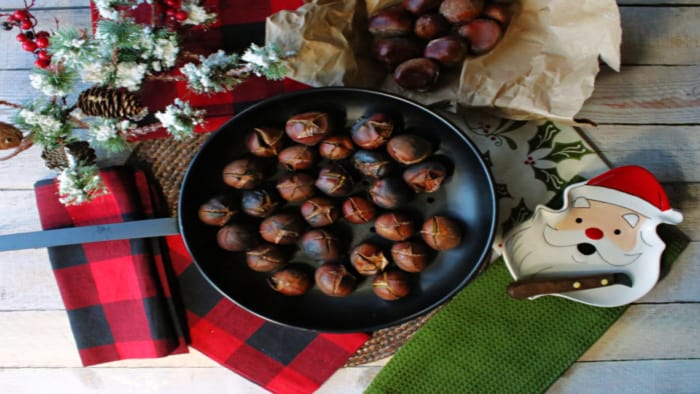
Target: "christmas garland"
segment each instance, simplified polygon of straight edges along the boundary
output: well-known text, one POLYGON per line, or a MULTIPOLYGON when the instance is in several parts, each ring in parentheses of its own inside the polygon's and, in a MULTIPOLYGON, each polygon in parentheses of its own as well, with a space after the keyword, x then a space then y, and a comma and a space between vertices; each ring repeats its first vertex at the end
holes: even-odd
POLYGON ((35 1, 25 2, 25 7, 8 14, 0 13, 6 19, 1 26, 6 31, 18 30, 17 39, 23 49, 35 56, 35 67, 29 77, 31 85, 46 96, 20 105, 0 100, 0 104, 17 109, 11 123, 0 122, 0 149, 15 149, 12 153, 0 159, 7 160, 35 144, 43 146, 42 156, 48 167, 58 171, 60 201, 67 205, 81 204, 107 192, 97 170, 94 149, 98 147, 108 152, 117 152, 128 149, 130 138, 163 127, 173 139, 179 140, 193 135, 195 127, 203 123, 205 111, 193 108, 188 102, 177 98, 163 110, 153 113, 158 122, 144 126, 137 123, 151 112, 139 102, 136 94, 147 79, 186 81, 189 89, 198 94, 230 91, 253 74, 273 80, 281 79, 286 75, 285 55, 273 45, 259 46, 252 44, 241 54, 219 51, 207 56, 194 56, 181 51, 179 31, 192 27, 205 28, 216 20, 216 15, 200 5, 198 0, 165 0, 157 4, 162 11, 164 23, 146 26, 137 23, 130 16, 131 10, 144 3, 153 4, 159 0, 93 0, 100 17, 93 32, 69 27, 61 27, 52 32, 37 29, 37 19, 30 13, 35 1), (179 68, 179 73, 170 72, 183 60, 190 61, 179 68))

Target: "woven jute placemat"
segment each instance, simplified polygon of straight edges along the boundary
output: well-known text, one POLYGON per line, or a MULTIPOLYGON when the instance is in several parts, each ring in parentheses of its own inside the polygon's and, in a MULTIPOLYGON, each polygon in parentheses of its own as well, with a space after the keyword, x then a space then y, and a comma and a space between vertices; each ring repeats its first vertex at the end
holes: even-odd
MULTIPOLYGON (((129 164, 137 166, 150 172, 157 182, 166 201, 170 213, 173 217, 177 215, 179 190, 186 171, 191 160, 200 147, 207 139, 208 135, 202 134, 183 141, 175 141, 171 139, 157 139, 141 142, 136 145, 128 161, 129 164)), ((368 341, 349 358, 344 366, 356 366, 379 360, 392 355, 422 326, 430 319, 437 310, 416 318, 399 325, 378 330, 373 333, 368 341)))

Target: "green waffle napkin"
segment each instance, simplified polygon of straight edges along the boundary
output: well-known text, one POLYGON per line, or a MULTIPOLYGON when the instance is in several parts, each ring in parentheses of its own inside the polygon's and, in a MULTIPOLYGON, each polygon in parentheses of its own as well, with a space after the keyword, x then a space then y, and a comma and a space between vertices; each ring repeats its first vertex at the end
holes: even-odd
MULTIPOLYGON (((512 280, 503 262, 500 258, 495 262, 445 306, 401 348, 368 387, 367 393, 473 393, 536 393, 544 391, 574 362, 622 315, 627 307, 607 308, 592 307, 557 297, 543 297, 530 301, 520 301, 510 298, 504 290, 512 280)), ((667 246, 661 261, 662 272, 668 272, 671 262, 675 260, 689 242, 688 238, 675 227, 662 225, 658 231, 667 246)))

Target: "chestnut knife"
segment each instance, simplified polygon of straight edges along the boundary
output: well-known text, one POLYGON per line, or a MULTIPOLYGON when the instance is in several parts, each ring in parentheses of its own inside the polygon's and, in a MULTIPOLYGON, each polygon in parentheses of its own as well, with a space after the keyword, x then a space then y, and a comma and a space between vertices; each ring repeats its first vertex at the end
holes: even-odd
POLYGON ((628 274, 621 272, 614 272, 612 273, 563 277, 541 278, 525 279, 516 281, 510 284, 507 289, 508 294, 515 299, 525 299, 535 296, 556 293, 562 293, 574 291, 621 285, 632 287, 632 279, 628 274))

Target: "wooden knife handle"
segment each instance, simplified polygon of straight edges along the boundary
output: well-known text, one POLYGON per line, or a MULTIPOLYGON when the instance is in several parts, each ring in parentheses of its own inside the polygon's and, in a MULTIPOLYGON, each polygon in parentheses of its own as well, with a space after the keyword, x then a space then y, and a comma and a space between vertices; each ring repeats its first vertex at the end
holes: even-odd
POLYGON ((581 276, 566 278, 528 279, 517 281, 510 284, 507 289, 508 294, 515 299, 524 299, 539 295, 565 292, 603 287, 615 284, 615 275, 611 273, 609 274, 602 274, 581 276))

